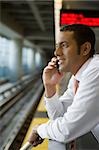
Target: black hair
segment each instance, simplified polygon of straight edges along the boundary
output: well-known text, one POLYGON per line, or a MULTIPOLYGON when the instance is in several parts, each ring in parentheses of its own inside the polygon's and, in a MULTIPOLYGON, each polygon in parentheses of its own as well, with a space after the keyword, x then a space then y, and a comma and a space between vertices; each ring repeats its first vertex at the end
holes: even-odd
POLYGON ((60 28, 60 31, 73 31, 74 33, 74 37, 76 41, 78 46, 78 51, 79 49, 78 54, 80 54, 80 46, 86 42, 90 42, 91 44, 90 58, 91 56, 92 58, 95 53, 95 49, 94 46, 95 48, 95 43, 96 39, 95 38, 95 34, 92 29, 88 26, 83 24, 71 24, 69 25, 65 25, 60 28))

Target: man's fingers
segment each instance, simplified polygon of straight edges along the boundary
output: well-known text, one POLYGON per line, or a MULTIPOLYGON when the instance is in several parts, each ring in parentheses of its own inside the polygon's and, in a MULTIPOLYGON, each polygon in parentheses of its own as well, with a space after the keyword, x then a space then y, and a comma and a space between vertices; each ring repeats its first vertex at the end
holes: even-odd
POLYGON ((48 66, 55 66, 56 63, 52 62, 50 62, 49 61, 48 66))
POLYGON ((32 145, 33 143, 38 137, 38 135, 33 132, 32 133, 30 136, 28 141, 29 141, 32 145))
POLYGON ((57 59, 58 58, 54 57, 51 59, 52 60, 50 61, 55 63, 57 59))
POLYGON ((45 140, 43 139, 38 140, 34 141, 34 143, 32 145, 35 147, 40 144, 45 140))
POLYGON ((56 71, 56 68, 52 66, 48 66, 44 69, 44 73, 46 73, 52 70, 52 71, 56 71))

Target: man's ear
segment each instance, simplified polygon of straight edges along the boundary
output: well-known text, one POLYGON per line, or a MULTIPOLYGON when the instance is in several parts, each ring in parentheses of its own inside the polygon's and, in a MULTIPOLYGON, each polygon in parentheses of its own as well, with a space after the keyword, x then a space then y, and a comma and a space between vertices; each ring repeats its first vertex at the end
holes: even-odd
POLYGON ((85 43, 81 45, 81 51, 83 56, 85 56, 89 54, 91 49, 91 43, 89 42, 85 42, 85 43))

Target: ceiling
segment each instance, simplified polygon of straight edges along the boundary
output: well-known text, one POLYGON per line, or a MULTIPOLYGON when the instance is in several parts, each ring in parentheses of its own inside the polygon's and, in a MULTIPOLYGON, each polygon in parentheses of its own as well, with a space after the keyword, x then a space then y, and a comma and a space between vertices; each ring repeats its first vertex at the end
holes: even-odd
POLYGON ((81 9, 94 10, 99 10, 99 0, 63 0, 63 8, 66 9, 81 9))
POLYGON ((54 4, 53 0, 14 0, 2 0, 1 3, 1 22, 2 22, 13 29, 15 31, 27 40, 41 48, 47 56, 51 56, 53 54, 54 48, 54 30, 55 32, 54 25, 54 4))

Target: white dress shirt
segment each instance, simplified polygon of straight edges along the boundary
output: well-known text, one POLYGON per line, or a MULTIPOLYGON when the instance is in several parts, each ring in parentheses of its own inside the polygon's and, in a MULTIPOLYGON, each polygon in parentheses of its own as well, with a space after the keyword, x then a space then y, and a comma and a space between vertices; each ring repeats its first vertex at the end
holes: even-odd
POLYGON ((61 142, 66 143, 80 136, 85 134, 91 130, 98 125, 99 121, 99 55, 95 55, 94 57, 89 59, 80 69, 75 76, 72 76, 69 82, 68 88, 66 92, 60 97, 58 97, 57 92, 53 97, 49 98, 45 98, 45 104, 50 120, 46 123, 40 125, 37 130, 38 134, 43 138, 46 138, 54 140, 61 142), (77 94, 74 94, 73 89, 73 79, 75 78, 80 81, 79 82, 79 87, 76 93, 77 94))

